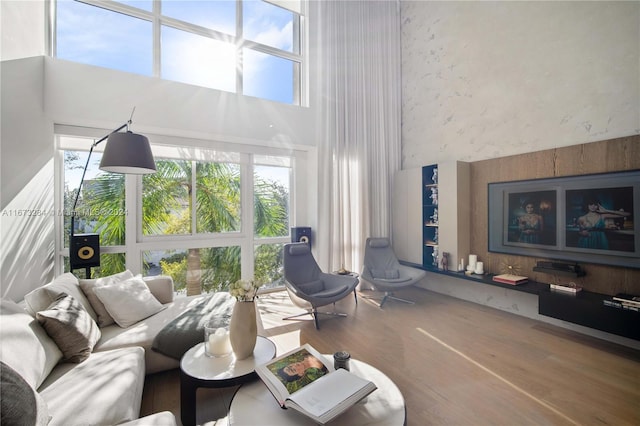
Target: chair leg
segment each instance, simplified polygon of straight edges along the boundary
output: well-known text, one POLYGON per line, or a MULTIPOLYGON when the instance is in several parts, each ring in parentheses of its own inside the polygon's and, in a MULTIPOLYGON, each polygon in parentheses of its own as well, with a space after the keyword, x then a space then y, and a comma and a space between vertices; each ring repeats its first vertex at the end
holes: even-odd
POLYGON ((319 331, 319 322, 318 315, 326 315, 331 316, 346 317, 347 315, 346 313, 336 312, 319 312, 315 309, 309 309, 305 312, 283 318, 283 320, 292 320, 305 315, 311 315, 314 320, 315 326, 319 331))
POLYGON ((313 315, 312 313, 314 319, 315 325, 316 330, 319 330, 319 326, 318 313, 316 309, 314 307, 313 311, 313 315))
POLYGON ((309 311, 298 314, 290 316, 283 318, 283 320, 292 320, 305 315, 309 315, 313 316, 313 314, 311 310, 307 310, 309 311))
MULTIPOLYGON (((415 304, 415 302, 397 297, 395 296, 393 292, 385 292, 379 304, 379 306, 381 309, 388 299, 408 304, 415 304)), ((372 299, 374 300, 378 298, 377 296, 360 296, 367 299, 372 299)))
POLYGON ((405 299, 399 298, 393 295, 393 293, 391 293, 385 297, 387 297, 387 298, 404 303, 409 304, 415 304, 415 302, 405 299))

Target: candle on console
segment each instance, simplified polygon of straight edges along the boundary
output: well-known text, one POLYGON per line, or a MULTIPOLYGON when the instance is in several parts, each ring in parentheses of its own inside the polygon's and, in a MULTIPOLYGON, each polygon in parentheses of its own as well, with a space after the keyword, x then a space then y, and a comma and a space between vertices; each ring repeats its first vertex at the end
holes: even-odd
POLYGON ((483 266, 483 262, 477 262, 476 264, 475 273, 478 274, 482 274, 484 273, 483 266))
POLYGON ((473 254, 470 254, 469 257, 468 267, 467 269, 471 271, 475 271, 477 262, 477 255, 473 254))

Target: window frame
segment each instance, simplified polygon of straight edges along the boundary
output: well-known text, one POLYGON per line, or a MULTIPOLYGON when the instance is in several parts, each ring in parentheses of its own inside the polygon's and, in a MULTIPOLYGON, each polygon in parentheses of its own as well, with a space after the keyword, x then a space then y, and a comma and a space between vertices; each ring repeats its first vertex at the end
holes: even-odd
MULTIPOLYGON (((292 82, 293 87, 292 102, 284 104, 298 106, 308 106, 307 90, 308 80, 307 64, 308 60, 307 45, 306 4, 307 0, 299 0, 299 11, 294 8, 287 8, 275 1, 264 1, 274 6, 287 10, 293 14, 293 46, 291 52, 253 41, 244 39, 243 34, 242 0, 236 0, 236 35, 228 34, 167 16, 161 15, 161 0, 153 0, 152 10, 148 11, 115 1, 99 0, 73 0, 88 5, 119 13, 150 22, 152 26, 152 77, 164 78, 161 74, 162 64, 161 29, 165 26, 200 36, 234 45, 236 49, 236 84, 235 93, 244 96, 244 88, 243 49, 250 49, 271 56, 291 61, 294 67, 292 82)), ((57 0, 52 0, 55 4, 51 13, 50 32, 52 57, 57 57, 57 0)), ((266 98, 259 98, 271 101, 266 98)))
MULTIPOLYGON (((241 161, 241 194, 242 222, 240 231, 225 233, 193 233, 189 235, 155 236, 142 236, 142 175, 125 175, 125 208, 129 213, 125 218, 125 245, 111 246, 100 246, 101 254, 125 253, 126 268, 135 273, 142 273, 143 252, 153 250, 163 250, 241 246, 241 276, 246 279, 254 276, 255 255, 254 250, 255 245, 272 244, 284 244, 291 241, 290 227, 301 221, 298 212, 305 213, 305 208, 297 204, 305 201, 304 190, 305 185, 299 183, 307 179, 296 170, 305 170, 309 149, 280 148, 243 144, 225 143, 146 134, 152 142, 152 149, 163 150, 173 140, 173 149, 195 153, 209 152, 214 151, 224 153, 239 154, 241 161), (290 162, 289 185, 289 229, 287 235, 279 237, 257 237, 254 232, 253 177, 253 165, 265 165, 261 162, 256 163, 254 156, 288 157, 290 162), (192 143, 186 151, 185 142, 192 143)), ((64 203, 64 150, 89 151, 91 146, 90 139, 101 137, 110 131, 63 125, 54 125, 55 155, 55 211, 63 211, 64 203), (85 146, 80 138, 77 143, 61 144, 60 137, 88 138, 85 146)), ((55 270, 57 275, 64 273, 64 259, 69 256, 69 248, 64 246, 64 216, 60 215, 55 222, 56 242, 55 270)), ((105 148, 101 145, 95 147, 94 152, 100 152, 105 148)), ((199 160, 198 156, 191 155, 190 160, 199 160)))

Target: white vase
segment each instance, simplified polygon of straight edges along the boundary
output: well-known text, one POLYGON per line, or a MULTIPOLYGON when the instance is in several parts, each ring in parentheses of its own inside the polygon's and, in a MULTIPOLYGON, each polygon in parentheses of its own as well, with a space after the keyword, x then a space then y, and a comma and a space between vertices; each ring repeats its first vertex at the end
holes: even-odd
POLYGON ((253 301, 236 301, 232 313, 229 329, 229 334, 231 346, 237 360, 245 359, 252 356, 255 346, 257 338, 257 328, 255 304, 253 301))

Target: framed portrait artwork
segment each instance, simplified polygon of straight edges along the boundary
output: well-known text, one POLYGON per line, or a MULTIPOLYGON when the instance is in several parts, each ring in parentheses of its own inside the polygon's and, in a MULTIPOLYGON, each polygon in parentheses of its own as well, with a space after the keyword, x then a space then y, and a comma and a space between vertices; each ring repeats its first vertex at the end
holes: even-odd
POLYGON ((640 170, 633 171, 508 182, 492 183, 488 184, 489 251, 570 261, 603 264, 636 268, 640 268, 640 233, 636 225, 640 220, 640 170))

